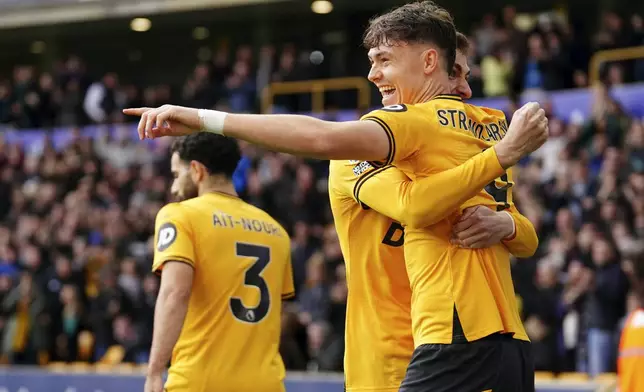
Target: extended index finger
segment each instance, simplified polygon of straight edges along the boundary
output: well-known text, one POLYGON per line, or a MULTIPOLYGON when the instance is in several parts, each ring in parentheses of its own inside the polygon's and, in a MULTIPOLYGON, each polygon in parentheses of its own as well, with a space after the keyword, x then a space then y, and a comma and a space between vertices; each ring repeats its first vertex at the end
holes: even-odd
POLYGON ((140 116, 151 109, 152 108, 143 107, 141 108, 129 108, 123 109, 123 113, 127 115, 138 116, 140 116))

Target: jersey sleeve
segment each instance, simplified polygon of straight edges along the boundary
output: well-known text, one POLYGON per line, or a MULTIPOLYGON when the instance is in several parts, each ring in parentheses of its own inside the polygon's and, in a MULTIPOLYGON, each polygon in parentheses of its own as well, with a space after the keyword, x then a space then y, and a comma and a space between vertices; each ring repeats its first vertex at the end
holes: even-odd
POLYGON ((354 188, 359 180, 376 169, 370 162, 362 161, 331 161, 329 168, 328 187, 331 206, 334 212, 341 213, 349 210, 355 206, 354 188))
POLYGON ((515 231, 513 236, 503 241, 510 253, 519 258, 525 258, 533 256, 537 249, 539 242, 537 234, 534 226, 528 218, 522 215, 513 204, 507 211, 513 219, 515 224, 515 231))
POLYGON ((282 290, 282 299, 289 299, 294 297, 295 293, 293 277, 292 264, 291 256, 289 251, 288 255, 288 259, 284 268, 284 272, 282 290))
POLYGON ((153 272, 160 273, 165 263, 169 261, 177 261, 186 263, 195 268, 195 262, 194 238, 192 230, 187 214, 178 203, 172 203, 163 207, 157 214, 155 225, 155 242, 154 259, 152 269, 153 272))
POLYGON ((414 130, 417 127, 410 126, 414 123, 406 105, 392 105, 381 109, 375 110, 363 116, 360 121, 372 121, 380 125, 387 136, 389 140, 389 153, 384 161, 370 162, 377 167, 382 167, 407 158, 416 152, 418 148, 418 142, 414 130))
POLYGON ((355 184, 353 192, 354 198, 366 208, 371 208, 386 216, 398 221, 405 226, 416 227, 424 227, 429 226, 445 218, 465 202, 476 195, 486 185, 504 172, 499 162, 494 149, 491 148, 473 157, 461 165, 454 168, 413 181, 406 176, 402 171, 392 166, 387 166, 373 170, 361 177, 355 184))

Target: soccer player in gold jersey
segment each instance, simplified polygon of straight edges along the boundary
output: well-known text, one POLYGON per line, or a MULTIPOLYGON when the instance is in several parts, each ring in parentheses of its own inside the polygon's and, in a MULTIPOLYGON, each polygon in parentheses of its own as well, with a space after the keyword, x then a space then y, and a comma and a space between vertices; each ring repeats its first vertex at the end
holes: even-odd
POLYGON ((242 201, 236 195, 231 178, 240 158, 240 152, 235 140, 218 135, 200 133, 177 139, 172 147, 171 168, 174 178, 171 191, 181 202, 168 204, 159 211, 156 219, 154 260, 152 270, 161 274, 161 284, 155 311, 153 339, 145 387, 145 392, 161 392, 163 387, 162 375, 168 362, 172 359, 165 388, 167 392, 254 391, 283 392, 284 367, 279 350, 282 299, 294 295, 289 238, 285 230, 267 213, 242 201))
MULTIPOLYGON (((534 389, 534 380, 522 339, 526 339, 517 311, 509 270, 509 253, 504 244, 482 249, 464 249, 450 242, 450 238, 460 219, 461 207, 446 215, 436 224, 428 228, 421 227, 424 219, 420 205, 428 201, 417 198, 429 178, 436 177, 478 155, 497 158, 500 166, 486 166, 485 174, 502 177, 488 188, 494 195, 482 190, 475 205, 483 204, 500 209, 510 205, 511 196, 507 189, 512 180, 502 172, 516 163, 521 156, 539 147, 547 137, 547 121, 536 105, 527 105, 515 114, 512 122, 543 123, 523 131, 509 129, 498 111, 473 108, 449 93, 449 75, 454 62, 455 32, 451 18, 429 1, 403 6, 373 21, 365 40, 373 63, 370 78, 381 90, 385 107, 356 122, 334 123, 301 116, 240 115, 169 106, 159 108, 126 110, 126 114, 142 116, 139 127, 141 138, 188 133, 201 129, 236 137, 278 150, 323 158, 374 161, 373 167, 393 163, 413 180, 391 185, 402 197, 389 203, 402 211, 406 229, 404 250, 412 291, 412 324, 416 349, 401 390, 453 390, 466 391, 497 390, 528 391, 534 389)), ((455 187, 478 177, 463 178, 455 187)))
MULTIPOLYGON (((403 378, 414 349, 410 318, 411 292, 405 267, 403 250, 404 234, 403 226, 397 221, 404 219, 404 212, 391 201, 398 199, 398 189, 391 184, 410 181, 403 172, 393 167, 377 169, 365 161, 332 161, 330 165, 329 182, 330 201, 347 268, 347 281, 350 293, 347 304, 345 351, 345 382, 347 391, 397 391, 403 378), (370 350, 364 350, 365 343, 370 346, 370 350)), ((452 211, 486 185, 473 179, 482 176, 468 172, 470 164, 482 173, 489 172, 484 155, 479 155, 456 169, 461 173, 444 172, 444 183, 435 183, 435 190, 424 196, 422 206, 426 208, 432 206, 431 210, 417 213, 425 220, 424 225, 430 225, 439 220, 441 215, 452 211), (476 187, 469 194, 453 184, 466 177, 462 182, 476 187)), ((531 223, 514 209, 510 213, 487 210, 492 216, 479 216, 482 212, 467 209, 463 216, 473 217, 487 223, 493 222, 490 229, 463 238, 463 242, 479 239, 475 235, 486 234, 485 247, 502 241, 515 256, 527 257, 533 254, 538 244, 536 233, 531 223)), ((466 37, 459 33, 452 91, 465 98, 471 98, 471 91, 466 79, 468 71, 466 55, 469 45, 466 37)), ((468 218, 463 221, 468 229, 474 226, 468 218)))

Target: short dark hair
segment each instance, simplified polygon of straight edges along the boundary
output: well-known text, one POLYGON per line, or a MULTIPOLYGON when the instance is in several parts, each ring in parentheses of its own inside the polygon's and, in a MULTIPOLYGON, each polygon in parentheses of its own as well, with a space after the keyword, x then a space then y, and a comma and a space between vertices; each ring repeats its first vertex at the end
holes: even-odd
POLYGON ((237 142, 235 139, 211 133, 203 132, 200 132, 177 138, 173 143, 171 149, 171 153, 177 153, 181 160, 189 162, 193 160, 199 162, 204 165, 210 174, 222 174, 231 178, 236 169, 241 156, 240 150, 237 142))
POLYGON ((363 44, 368 50, 382 45, 391 45, 398 42, 413 43, 431 43, 437 46, 445 58, 446 71, 450 72, 454 65, 457 42, 456 31, 452 16, 448 11, 431 1, 423 1, 406 4, 374 18, 370 21, 363 39, 363 44))
POLYGON ((456 32, 457 50, 467 55, 471 47, 471 45, 469 40, 466 35, 458 31, 456 32))

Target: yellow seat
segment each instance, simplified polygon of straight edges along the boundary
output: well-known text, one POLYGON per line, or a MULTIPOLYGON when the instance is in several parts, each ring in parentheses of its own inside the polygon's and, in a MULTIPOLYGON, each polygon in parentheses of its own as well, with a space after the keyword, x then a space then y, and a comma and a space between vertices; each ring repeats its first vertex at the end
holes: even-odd
POLYGON ((115 365, 114 366, 114 372, 121 374, 133 374, 135 370, 135 366, 133 364, 127 363, 120 363, 115 365))
POLYGON ((114 365, 122 362, 125 356, 125 349, 121 346, 115 345, 109 347, 104 355, 99 362, 101 363, 114 365))
POLYGON ((570 373, 560 373, 557 378, 557 380, 561 381, 580 382, 585 382, 589 381, 590 377, 587 373, 582 373, 572 372, 570 373))
POLYGON ((136 373, 145 374, 147 373, 148 365, 149 364, 145 363, 143 364, 139 364, 135 365, 136 369, 135 370, 136 373))
POLYGON ((84 373, 91 372, 93 367, 88 363, 86 362, 73 362, 73 363, 69 365, 68 369, 72 372, 79 373, 84 373))
POLYGON ((61 362, 50 362, 47 366, 48 370, 55 373, 65 373, 68 371, 69 367, 67 363, 61 362))
POLYGON ((535 374, 535 380, 538 381, 542 381, 551 380, 555 378, 555 375, 551 372, 540 371, 536 371, 535 374))
POLYGON ((615 383, 617 380, 617 375, 614 373, 603 373, 594 377, 594 381, 601 384, 606 384, 615 383))
POLYGON ((101 374, 112 373, 114 368, 114 364, 104 363, 100 363, 100 362, 95 364, 94 368, 96 372, 101 374))

